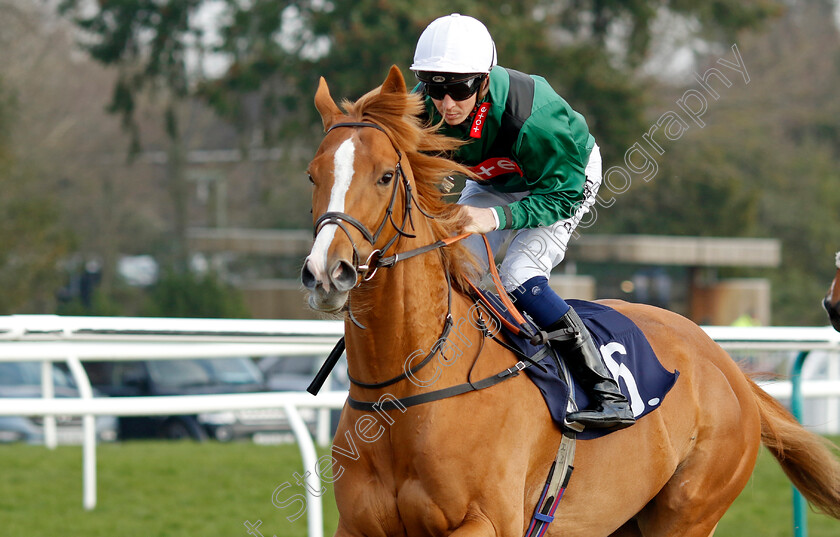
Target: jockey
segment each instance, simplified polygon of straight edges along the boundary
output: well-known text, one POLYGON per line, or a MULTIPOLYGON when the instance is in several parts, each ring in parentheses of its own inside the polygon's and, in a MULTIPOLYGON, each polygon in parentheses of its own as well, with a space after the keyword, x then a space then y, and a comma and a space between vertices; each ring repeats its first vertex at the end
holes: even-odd
MULTIPOLYGON (((472 17, 454 14, 433 20, 420 36, 411 68, 420 82, 414 91, 424 93, 427 114, 433 124, 443 123, 441 133, 467 141, 452 158, 472 168, 479 180, 469 180, 458 198, 470 220, 463 231, 486 235, 494 252, 511 240, 499 271, 507 292, 544 332, 561 334, 552 342, 576 373, 576 377, 594 400, 593 407, 569 414, 567 419, 591 428, 624 428, 635 422, 631 408, 605 364, 590 335, 577 313, 547 285, 551 269, 563 260, 571 234, 594 202, 602 177, 601 153, 582 116, 557 95, 544 78, 497 66, 496 47, 485 25, 472 17)), ((473 252, 483 251, 483 241, 475 235, 466 240, 473 252)))

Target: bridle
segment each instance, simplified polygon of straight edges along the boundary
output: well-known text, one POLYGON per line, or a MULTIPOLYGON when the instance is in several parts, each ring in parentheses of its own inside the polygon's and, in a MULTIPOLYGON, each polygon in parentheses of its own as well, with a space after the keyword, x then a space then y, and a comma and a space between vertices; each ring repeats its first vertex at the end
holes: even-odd
POLYGON ((377 228, 373 233, 359 220, 346 213, 338 211, 330 211, 321 215, 315 223, 314 228, 315 237, 326 224, 334 224, 342 230, 351 242, 353 249, 353 265, 359 276, 354 287, 359 286, 364 281, 368 281, 373 277, 380 266, 383 254, 390 249, 399 237, 415 238, 415 235, 406 231, 407 226, 414 230, 414 224, 412 215, 413 201, 424 216, 434 219, 416 203, 411 185, 401 165, 402 153, 396 146, 387 131, 377 124, 370 122, 345 122, 332 125, 327 129, 326 134, 337 128, 374 128, 384 133, 388 138, 397 154, 398 159, 395 168, 395 176, 390 201, 382 220, 377 228), (386 226, 389 221, 397 233, 381 248, 373 250, 364 263, 360 263, 357 245, 345 224, 349 224, 360 232, 363 237, 371 246, 375 245, 386 226), (405 205, 400 226, 394 220, 394 209, 400 184, 402 184, 405 198, 405 205))
MULTIPOLYGON (((370 281, 380 267, 392 267, 398 262, 440 248, 450 245, 471 235, 467 233, 447 238, 404 252, 385 257, 383 255, 396 241, 401 236, 415 239, 415 235, 406 231, 407 223, 414 231, 414 224, 412 214, 414 195, 411 185, 401 166, 402 153, 396 146, 387 131, 377 124, 370 122, 345 122, 332 125, 326 130, 327 134, 336 128, 374 128, 384 133, 388 138, 397 154, 398 159, 395 169, 396 178, 388 207, 376 231, 372 234, 365 225, 357 219, 343 212, 331 211, 322 214, 315 223, 314 230, 315 237, 326 224, 335 224, 346 234, 353 247, 353 264, 358 276, 354 288, 359 286, 363 281, 370 281), (357 246, 345 224, 349 224, 356 228, 369 243, 374 246, 389 220, 397 233, 380 249, 374 249, 368 257, 364 264, 360 264, 357 246), (397 225, 392 216, 400 180, 405 193, 405 206, 401 225, 397 225)), ((499 319, 515 333, 523 331, 530 337, 537 336, 530 331, 528 324, 503 292, 504 288, 496 270, 489 244, 484 236, 491 274, 497 289, 501 290, 500 297, 504 306, 514 317, 519 326, 508 323, 503 318, 499 319)), ((449 273, 445 271, 448 289, 448 309, 443 337, 447 335, 452 322, 451 315, 451 305, 452 289, 449 273)), ((348 301, 347 308, 351 321, 361 329, 366 329, 353 315, 348 301)), ((429 219, 435 218, 423 210, 420 205, 416 204, 418 210, 429 219)), ((483 296, 472 282, 468 282, 477 296, 483 296)), ((491 304, 485 303, 492 310, 496 309, 491 304)))
MULTIPOLYGON (((353 246, 353 263, 358 275, 354 288, 373 278, 379 267, 391 267, 399 261, 445 246, 467 236, 466 234, 448 239, 440 240, 425 246, 387 257, 382 256, 396 241, 399 237, 415 238, 415 235, 406 231, 407 224, 414 230, 412 214, 414 195, 411 185, 401 166, 402 153, 396 146, 387 131, 377 124, 370 122, 345 122, 332 125, 327 129, 326 134, 337 128, 374 128, 382 132, 387 136, 397 154, 397 162, 395 168, 395 179, 390 201, 382 220, 373 234, 362 222, 346 213, 338 211, 330 211, 323 214, 315 221, 314 230, 315 237, 326 224, 336 224, 347 236, 353 246), (374 249, 364 264, 360 264, 357 246, 345 224, 349 224, 357 229, 368 243, 375 246, 388 221, 397 233, 380 249, 374 249), (401 226, 395 223, 393 213, 400 182, 402 184, 406 201, 401 226)), ((341 338, 307 390, 311 393, 316 394, 344 350, 344 338, 341 338)), ((445 341, 453 325, 452 310, 452 287, 449 274, 445 271, 448 290, 447 309, 441 336, 438 341, 445 341)), ((407 378, 406 372, 384 382, 368 383, 351 378, 351 382, 364 388, 377 388, 387 386, 407 378)), ((411 369, 411 373, 415 373, 430 362, 433 356, 439 352, 442 346, 436 344, 422 361, 411 369)), ((348 298, 347 309, 350 320, 361 329, 367 329, 354 316, 350 307, 348 298)), ((416 204, 421 213, 429 219, 435 218, 416 204)))

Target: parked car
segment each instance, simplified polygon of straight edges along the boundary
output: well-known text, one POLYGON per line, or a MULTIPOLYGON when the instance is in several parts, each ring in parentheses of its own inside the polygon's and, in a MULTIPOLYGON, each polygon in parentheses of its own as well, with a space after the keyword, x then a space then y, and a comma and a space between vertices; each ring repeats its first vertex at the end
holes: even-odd
MULTIPOLYGON (((120 361, 86 361, 84 365, 93 386, 112 397, 214 394, 225 393, 251 393, 268 391, 263 375, 249 357, 230 357, 210 359, 183 359, 120 361)), ((119 439, 159 437, 173 439, 191 438, 197 440, 212 438, 221 441, 229 441, 238 438, 257 438, 290 432, 290 427, 282 409, 273 409, 202 413, 195 415, 182 415, 135 417, 120 417, 119 422, 119 439)))
MULTIPOLYGON (((37 362, 0 362, 0 398, 33 398, 42 397, 41 374, 41 364, 37 362)), ((0 416, 0 442, 4 443, 20 441, 35 444, 44 444, 44 418, 39 416, 34 417, 14 416, 0 416)), ((76 444, 81 443, 83 435, 81 416, 56 416, 56 435, 59 444, 76 444)), ((54 397, 58 398, 79 397, 79 391, 72 377, 60 367, 54 364, 53 370, 54 397)), ((110 416, 97 416, 95 419, 97 439, 106 442, 114 441, 117 436, 117 419, 110 416)), ((103 394, 95 392, 95 397, 103 394)))
MULTIPOLYGON (((289 355, 287 356, 266 356, 258 361, 258 366, 265 378, 268 388, 273 391, 305 391, 319 370, 326 357, 313 355, 289 355)), ((340 359, 322 390, 345 391, 349 389, 349 382, 345 362, 340 359)))
MULTIPOLYGON (((304 355, 290 355, 288 356, 268 356, 259 360, 258 365, 265 377, 268 388, 273 391, 305 391, 327 357, 322 356, 304 355)), ((345 360, 339 360, 322 389, 324 391, 349 391, 349 380, 345 360)), ((333 409, 330 414, 330 426, 331 434, 335 433, 341 413, 341 409, 333 409)), ((314 423, 309 425, 314 428, 314 423)))

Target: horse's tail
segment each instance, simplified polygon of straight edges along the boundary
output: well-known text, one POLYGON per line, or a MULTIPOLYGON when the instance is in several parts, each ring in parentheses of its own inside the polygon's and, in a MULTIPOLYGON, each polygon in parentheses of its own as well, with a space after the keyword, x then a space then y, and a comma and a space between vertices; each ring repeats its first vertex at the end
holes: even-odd
POLYGON ((762 442, 777 460, 792 483, 816 509, 835 518, 840 519, 840 459, 836 457, 837 447, 826 439, 805 429, 796 420, 784 407, 762 389, 754 381, 750 382, 760 413, 762 442))

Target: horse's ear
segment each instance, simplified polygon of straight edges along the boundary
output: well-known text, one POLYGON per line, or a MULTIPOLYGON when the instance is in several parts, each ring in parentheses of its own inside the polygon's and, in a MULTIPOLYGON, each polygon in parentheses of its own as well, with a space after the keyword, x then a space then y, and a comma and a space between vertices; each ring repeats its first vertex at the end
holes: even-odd
POLYGON ((386 79, 381 88, 381 93, 399 93, 403 94, 407 92, 406 84, 401 71, 397 65, 392 65, 392 66, 386 79))
POLYGON ((320 77, 319 85, 315 95, 315 105, 321 116, 325 132, 337 121, 335 120, 343 114, 334 101, 331 96, 326 82, 324 78, 320 77))

